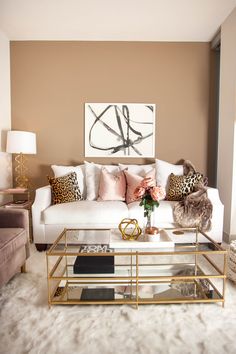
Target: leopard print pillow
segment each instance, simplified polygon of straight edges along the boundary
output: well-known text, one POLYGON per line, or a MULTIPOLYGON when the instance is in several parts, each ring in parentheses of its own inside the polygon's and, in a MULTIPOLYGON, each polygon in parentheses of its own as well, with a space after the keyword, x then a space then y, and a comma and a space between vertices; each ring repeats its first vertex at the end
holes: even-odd
POLYGON ((55 178, 56 177, 51 177, 47 176, 49 182, 51 186, 52 194, 52 204, 66 203, 69 202, 81 200, 83 199, 78 185, 77 176, 75 172, 73 172, 69 174, 64 176, 55 178))
POLYGON ((190 175, 186 176, 185 175, 179 176, 175 175, 172 173, 169 178, 169 188, 166 199, 170 201, 181 201, 185 197, 194 191, 194 187, 200 182, 203 182, 203 175, 199 173, 194 173, 190 175))

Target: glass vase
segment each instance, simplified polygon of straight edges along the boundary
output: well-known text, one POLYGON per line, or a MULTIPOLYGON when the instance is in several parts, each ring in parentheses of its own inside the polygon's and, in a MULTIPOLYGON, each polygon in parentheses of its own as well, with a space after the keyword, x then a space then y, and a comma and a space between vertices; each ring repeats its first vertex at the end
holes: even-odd
POLYGON ((158 228, 154 226, 153 217, 154 216, 152 211, 148 211, 147 215, 146 216, 146 225, 144 230, 144 234, 147 236, 147 240, 150 241, 155 242, 160 240, 159 228, 158 230, 158 228))
POLYGON ((152 225, 152 212, 148 212, 148 214, 146 218, 146 228, 153 226, 152 225))
POLYGON ((147 214, 146 218, 145 233, 149 233, 151 229, 152 225, 152 211, 148 211, 147 214))

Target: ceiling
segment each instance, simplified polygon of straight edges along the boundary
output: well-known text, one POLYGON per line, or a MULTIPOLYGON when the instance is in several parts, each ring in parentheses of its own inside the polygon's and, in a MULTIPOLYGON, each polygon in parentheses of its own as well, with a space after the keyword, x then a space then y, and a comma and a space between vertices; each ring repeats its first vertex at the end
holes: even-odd
POLYGON ((210 41, 219 29, 221 24, 236 6, 236 0, 0 0, 0 29, 11 40, 100 40, 123 41, 210 41))

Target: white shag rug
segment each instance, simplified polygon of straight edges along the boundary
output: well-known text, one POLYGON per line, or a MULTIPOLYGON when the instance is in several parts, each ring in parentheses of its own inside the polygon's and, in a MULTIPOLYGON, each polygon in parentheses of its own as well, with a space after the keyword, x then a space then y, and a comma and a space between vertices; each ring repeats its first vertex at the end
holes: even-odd
POLYGON ((53 306, 49 309, 47 303, 47 290, 45 253, 38 253, 32 245, 30 258, 27 262, 27 273, 17 275, 6 285, 0 291, 0 354, 60 354, 89 353, 93 354, 100 353, 106 354, 111 353, 147 354, 152 353, 174 354, 201 353, 221 353, 236 353, 236 286, 233 282, 227 281, 225 309, 219 304, 188 304, 166 305, 152 305, 140 306, 138 310, 128 306, 53 306))

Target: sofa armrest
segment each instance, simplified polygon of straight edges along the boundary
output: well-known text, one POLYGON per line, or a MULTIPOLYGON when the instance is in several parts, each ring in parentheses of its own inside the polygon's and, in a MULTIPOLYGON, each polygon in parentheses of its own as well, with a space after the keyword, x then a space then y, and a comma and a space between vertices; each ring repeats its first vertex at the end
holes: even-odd
POLYGON ((28 229, 28 223, 29 225, 28 218, 28 211, 24 209, 10 209, 4 208, 6 209, 0 209, 0 227, 3 228, 21 228, 28 229))
POLYGON ((49 185, 47 186, 36 189, 35 199, 33 204, 32 207, 32 214, 33 234, 34 242, 37 243, 45 243, 45 227, 44 222, 42 218, 42 213, 45 209, 51 205, 51 188, 49 185))
POLYGON ((209 187, 207 189, 207 193, 208 197, 212 203, 213 207, 212 220, 212 228, 208 233, 210 237, 214 240, 219 243, 221 243, 223 238, 223 228, 224 210, 224 206, 221 201, 220 198, 218 189, 209 187))
POLYGON ((217 202, 222 204, 221 200, 220 199, 219 192, 217 188, 208 187, 207 189, 207 193, 208 197, 211 201, 213 204, 213 202, 217 202))

